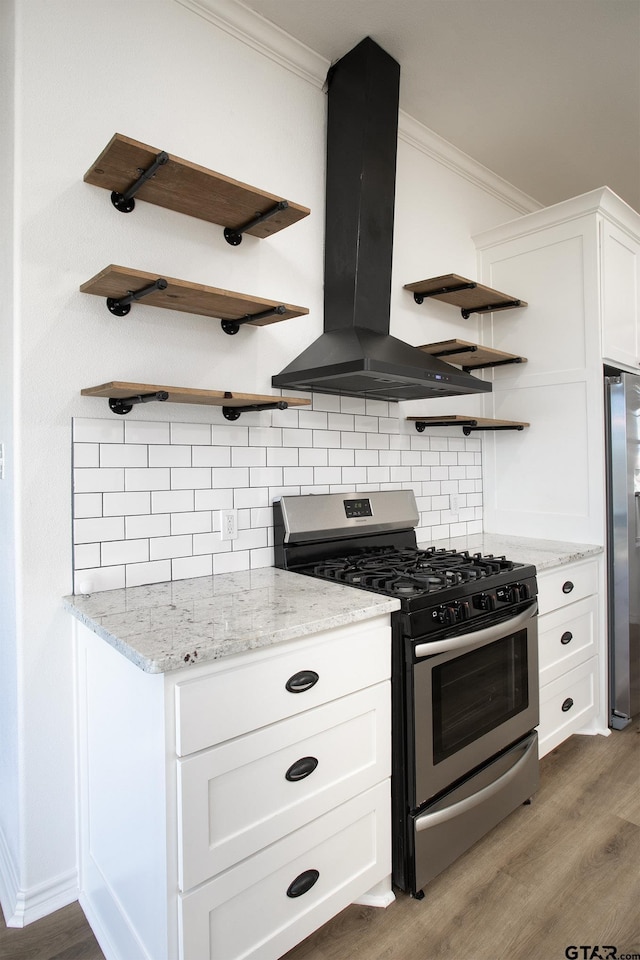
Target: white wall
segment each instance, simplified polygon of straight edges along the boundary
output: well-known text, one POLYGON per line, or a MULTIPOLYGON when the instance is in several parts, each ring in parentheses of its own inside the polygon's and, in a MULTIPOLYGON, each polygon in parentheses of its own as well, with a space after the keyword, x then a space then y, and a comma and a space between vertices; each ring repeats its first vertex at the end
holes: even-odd
MULTIPOLYGON (((73 899, 76 891, 73 726, 74 720, 71 627, 59 599, 72 590, 71 509, 71 419, 107 416, 106 401, 79 397, 81 388, 114 379, 270 393, 270 378, 322 331, 322 281, 325 97, 317 78, 305 79, 174 0, 15 0, 15 155, 18 174, 13 191, 17 258, 3 288, 3 352, 1 441, 7 445, 8 478, 2 482, 2 522, 12 544, 12 514, 16 513, 15 548, 2 548, 2 780, 0 786, 0 894, 8 922, 19 926, 73 899), (121 215, 110 205, 108 192, 83 184, 82 176, 116 131, 311 207, 312 216, 268 241, 245 240, 239 249, 228 247, 217 227, 141 203, 131 215, 121 215), (216 321, 140 306, 123 319, 110 315, 101 299, 80 294, 77 287, 111 262, 310 307, 310 317, 226 337, 216 321), (6 295, 14 285, 13 344, 6 295), (15 617, 12 575, 14 554, 17 563, 15 617)), ((404 138, 399 153, 392 333, 413 343, 476 332, 460 330, 460 314, 439 304, 417 307, 401 284, 439 273, 475 274, 475 253, 470 236, 526 210, 527 202, 480 170, 477 177, 461 174, 404 138)), ((148 406, 135 412, 138 420, 185 419, 184 409, 148 406)), ((189 421, 209 423, 210 410, 189 407, 189 421)), ((3 269, 10 269, 12 236, 3 239, 3 269)), ((11 3, 4 3, 6 43, 11 46, 11 3)), ((3 137, 3 166, 11 172, 10 143, 3 137)), ((216 0, 217 9, 235 4, 216 0)))

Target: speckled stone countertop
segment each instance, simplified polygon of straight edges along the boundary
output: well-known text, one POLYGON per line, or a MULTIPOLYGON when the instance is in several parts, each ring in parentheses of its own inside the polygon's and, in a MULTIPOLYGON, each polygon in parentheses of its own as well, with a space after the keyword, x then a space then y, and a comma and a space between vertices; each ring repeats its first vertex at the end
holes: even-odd
POLYGON ((202 663, 305 636, 390 613, 401 606, 398 600, 274 568, 248 571, 65 597, 63 603, 69 612, 145 672, 165 673, 192 663, 202 663))
POLYGON ((566 564, 579 561, 602 553, 604 547, 590 544, 580 544, 488 533, 480 533, 435 542, 435 546, 469 551, 473 553, 492 554, 498 556, 506 556, 510 561, 534 564, 539 572, 566 564))

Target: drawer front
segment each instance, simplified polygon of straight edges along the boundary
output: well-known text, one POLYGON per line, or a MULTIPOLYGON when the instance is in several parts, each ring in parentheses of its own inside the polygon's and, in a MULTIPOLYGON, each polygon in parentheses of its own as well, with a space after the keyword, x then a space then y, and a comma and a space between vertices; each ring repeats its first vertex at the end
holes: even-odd
POLYGON ((178 897, 182 947, 181 960, 275 960, 391 873, 390 807, 390 781, 385 781, 279 841, 196 890, 178 897))
POLYGON ((598 708, 598 658, 594 657, 574 669, 558 680, 553 681, 540 691, 539 756, 543 756, 581 728, 596 715, 598 708))
POLYGON ((596 625, 598 606, 597 597, 592 596, 538 618, 540 686, 544 686, 596 654, 596 625))
POLYGON ((390 685, 387 681, 177 762, 180 836, 179 852, 180 890, 186 890, 206 880, 391 775, 391 748, 390 685))
POLYGON ((388 618, 373 621, 342 629, 323 641, 286 644, 278 654, 254 661, 249 654, 245 661, 207 676, 176 685, 176 749, 180 757, 238 736, 390 678, 390 629, 388 618))
POLYGON ((597 561, 588 561, 580 564, 570 564, 555 570, 538 574, 538 599, 540 614, 545 614, 596 593, 598 588, 598 566, 597 561))

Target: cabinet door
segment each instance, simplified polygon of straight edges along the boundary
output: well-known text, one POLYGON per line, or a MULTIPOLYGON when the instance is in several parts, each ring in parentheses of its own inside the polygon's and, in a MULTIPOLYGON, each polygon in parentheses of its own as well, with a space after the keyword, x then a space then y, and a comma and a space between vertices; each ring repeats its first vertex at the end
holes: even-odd
POLYGON ((178 898, 182 946, 182 960, 275 960, 391 873, 391 838, 390 788, 388 779, 237 865, 219 877, 178 898))
POLYGON ((180 887, 184 891, 213 876, 391 775, 391 748, 390 685, 388 681, 178 761, 180 887))
POLYGON ((640 243, 615 226, 605 221, 602 225, 602 290, 603 306, 602 329, 602 353, 605 360, 637 370, 640 363, 640 243))

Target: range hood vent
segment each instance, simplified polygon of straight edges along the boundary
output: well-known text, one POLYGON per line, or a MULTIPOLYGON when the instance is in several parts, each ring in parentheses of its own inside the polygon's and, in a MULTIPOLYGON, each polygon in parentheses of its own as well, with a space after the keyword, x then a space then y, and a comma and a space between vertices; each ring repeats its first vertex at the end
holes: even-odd
POLYGON ((271 379, 274 387, 389 400, 393 401, 489 392, 491 385, 389 335, 400 65, 371 39, 367 38, 332 66, 327 76, 328 94, 327 161, 325 245, 324 333, 279 374, 271 379))

